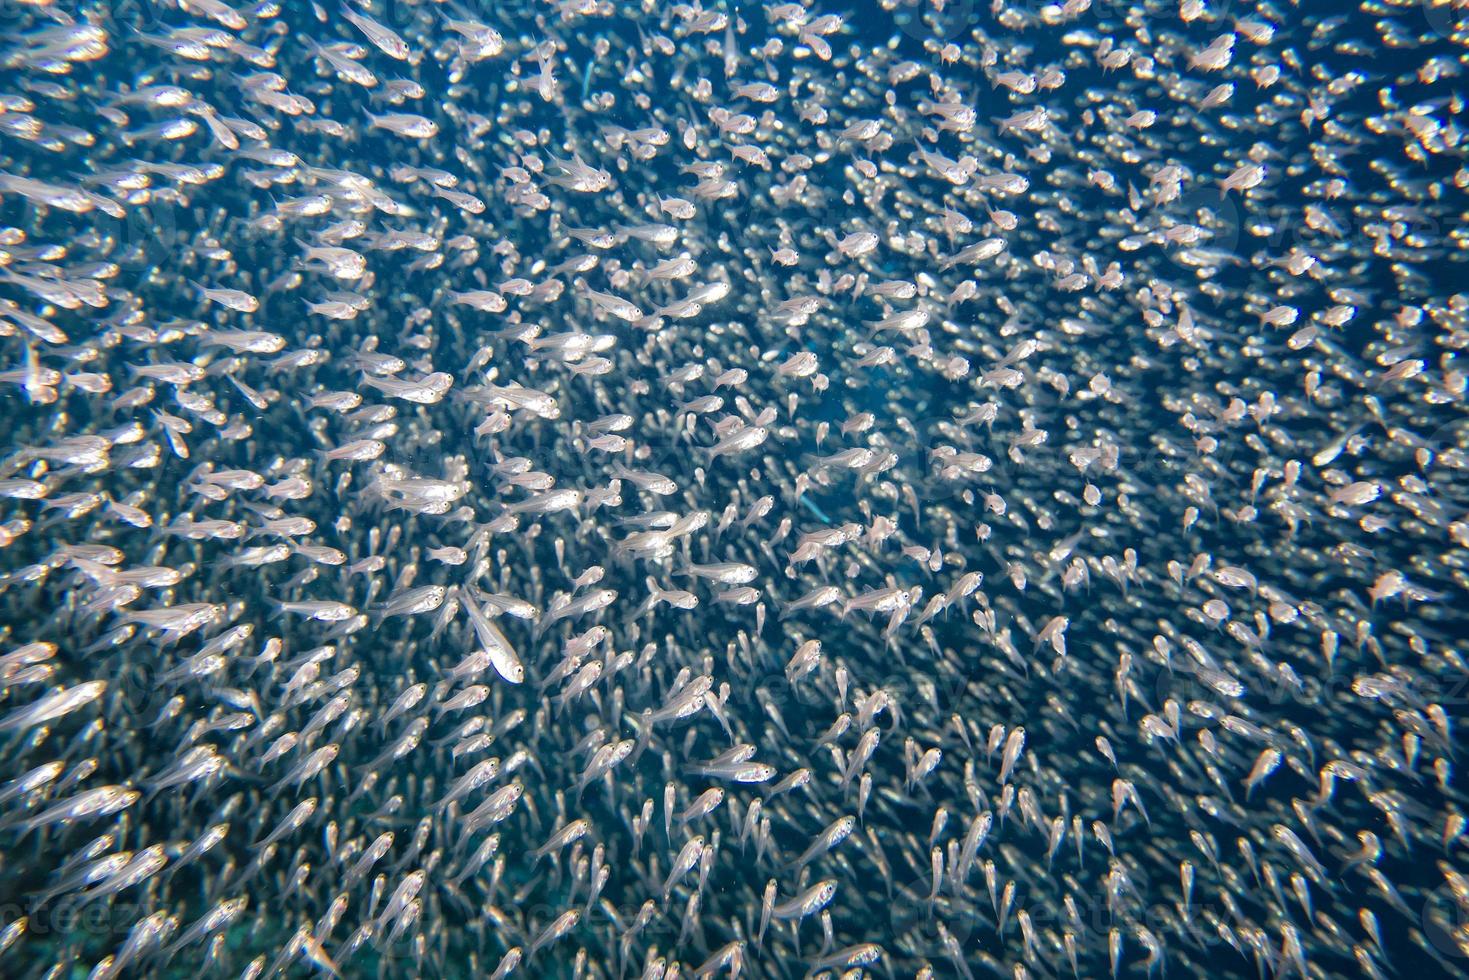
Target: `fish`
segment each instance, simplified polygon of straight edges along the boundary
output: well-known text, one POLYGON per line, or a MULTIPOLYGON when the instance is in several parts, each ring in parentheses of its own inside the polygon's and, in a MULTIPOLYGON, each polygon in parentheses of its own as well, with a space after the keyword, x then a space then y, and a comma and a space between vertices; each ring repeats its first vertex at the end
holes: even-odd
POLYGON ((0 845, 14 913, 0 924, 0 971, 19 976, 227 975, 750 976, 1462 974, 1465 819, 1456 777, 1465 618, 1465 331, 1462 5, 1101 4, 754 4, 125 2, 82 12, 34 0, 4 6, 0 110, 0 587, 0 845), (71 907, 108 915, 106 930, 56 928, 71 907))

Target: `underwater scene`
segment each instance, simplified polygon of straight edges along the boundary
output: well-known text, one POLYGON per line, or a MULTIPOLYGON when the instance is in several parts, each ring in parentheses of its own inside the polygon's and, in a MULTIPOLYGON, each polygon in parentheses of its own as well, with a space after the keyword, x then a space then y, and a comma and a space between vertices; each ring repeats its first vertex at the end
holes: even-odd
POLYGON ((45 978, 981 978, 1100 980, 1469 977, 1469 785, 1456 770, 1469 702, 1469 86, 1469 0, 704 0, 0 0, 0 978, 45 978))

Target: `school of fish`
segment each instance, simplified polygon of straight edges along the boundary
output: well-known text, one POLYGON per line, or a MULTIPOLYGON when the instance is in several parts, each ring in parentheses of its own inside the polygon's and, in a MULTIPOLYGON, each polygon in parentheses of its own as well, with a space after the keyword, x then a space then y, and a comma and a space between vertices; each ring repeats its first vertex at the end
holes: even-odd
POLYGON ((0 977, 636 977, 1469 977, 1469 804, 1453 768, 1469 687, 1469 279, 1469 163, 1464 129, 1469 8, 1462 0, 1064 0, 655 3, 651 0, 0 0, 0 977))

